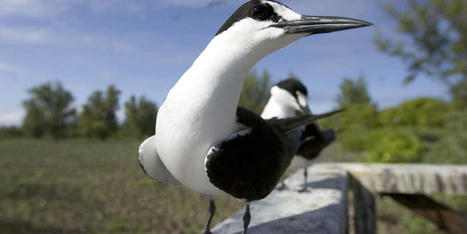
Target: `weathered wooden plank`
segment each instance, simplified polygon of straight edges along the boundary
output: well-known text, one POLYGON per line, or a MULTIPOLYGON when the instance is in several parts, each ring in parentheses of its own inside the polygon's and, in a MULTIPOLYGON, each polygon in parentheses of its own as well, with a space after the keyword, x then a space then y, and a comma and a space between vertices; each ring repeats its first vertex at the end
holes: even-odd
MULTIPOLYGON (((311 192, 307 193, 300 193, 296 191, 300 189, 303 182, 303 172, 300 170, 286 180, 289 190, 280 191, 275 191, 266 198, 260 201, 251 203, 251 212, 252 218, 248 234, 261 233, 279 233, 283 234, 290 233, 317 233, 340 234, 347 233, 347 203, 348 173, 339 168, 317 165, 309 168, 309 179, 308 186, 311 192)), ((242 219, 244 208, 218 225, 213 229, 213 233, 239 233, 242 229, 242 219)))
POLYGON ((373 164, 351 163, 341 163, 339 164, 322 164, 323 166, 327 165, 333 167, 339 167, 343 169, 348 170, 351 175, 357 179, 368 189, 373 192, 380 193, 422 194, 432 194, 439 193, 457 195, 467 195, 467 165, 440 165, 418 164, 373 164))
POLYGON ((377 230, 376 229, 376 204, 374 194, 371 192, 357 180, 351 176, 351 185, 353 193, 354 217, 354 223, 355 233, 362 234, 375 234, 377 230))
POLYGON ((447 230, 449 233, 456 234, 462 234, 466 233, 467 229, 467 218, 465 215, 458 212, 424 195, 395 194, 382 194, 389 196, 399 203, 403 205, 411 210, 417 214, 425 218, 435 224, 441 229, 447 230))

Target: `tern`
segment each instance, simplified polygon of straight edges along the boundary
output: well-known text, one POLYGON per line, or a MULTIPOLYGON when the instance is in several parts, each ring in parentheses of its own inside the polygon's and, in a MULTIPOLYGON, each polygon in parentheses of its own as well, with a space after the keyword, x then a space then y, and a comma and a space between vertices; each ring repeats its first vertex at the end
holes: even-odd
MULTIPOLYGON (((367 26, 372 24, 356 19, 337 17, 309 16, 298 14, 280 2, 273 0, 251 0, 240 6, 223 25, 192 65, 182 76, 169 92, 158 113, 155 135, 148 139, 140 146, 138 159, 143 169, 148 176, 158 181, 170 184, 181 184, 192 190, 211 196, 228 194, 247 203, 244 219, 244 233, 246 233, 250 220, 249 202, 264 198, 274 189, 297 150, 286 142, 287 134, 320 118, 328 116, 333 113, 316 116, 306 115, 289 119, 274 119, 267 121, 252 112, 238 106, 243 84, 248 73, 259 60, 273 52, 305 36, 367 26)), ((215 208, 211 198, 210 203, 210 216, 203 233, 210 233, 210 224, 215 208)))
MULTIPOLYGON (((278 83, 272 87, 270 91, 271 95, 261 115, 264 119, 279 118, 289 118, 297 116, 311 114, 308 103, 308 91, 302 82, 294 78, 289 78, 278 83)), ((322 150, 332 142, 336 138, 334 130, 329 130, 321 131, 316 123, 312 123, 302 127, 294 132, 296 141, 295 142, 300 145, 297 152, 296 157, 294 157, 289 169, 292 170, 303 168, 304 172, 304 181, 303 188, 298 192, 304 192, 308 191, 307 186, 307 179, 308 173, 307 169, 319 155, 322 150)), ((282 180, 279 190, 286 188, 284 181, 282 180)))

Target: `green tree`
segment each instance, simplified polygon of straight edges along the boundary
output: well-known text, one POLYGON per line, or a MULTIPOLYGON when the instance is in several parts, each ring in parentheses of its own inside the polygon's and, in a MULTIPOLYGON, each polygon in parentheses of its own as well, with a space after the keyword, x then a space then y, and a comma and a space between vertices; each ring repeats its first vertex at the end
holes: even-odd
POLYGON ((408 74, 405 80, 406 84, 414 79, 421 73, 441 80, 452 89, 454 98, 458 98, 457 94, 463 93, 462 98, 457 101, 463 101, 461 106, 467 107, 466 95, 467 91, 467 44, 467 1, 463 0, 408 0, 406 7, 396 7, 390 3, 384 6, 384 8, 392 18, 396 20, 398 24, 396 33, 404 36, 405 40, 391 40, 380 34, 375 39, 376 44, 382 52, 400 58, 407 64, 408 74))
POLYGON ((340 107, 344 108, 350 104, 371 104, 371 99, 368 93, 366 84, 365 79, 362 75, 355 81, 349 78, 344 78, 343 82, 340 85, 340 93, 337 98, 337 101, 340 107))
POLYGON ((0 139, 4 139, 8 138, 19 137, 23 135, 23 131, 18 127, 14 126, 0 126, 0 139))
POLYGON ((93 137, 106 138, 113 135, 117 132, 118 128, 118 123, 116 115, 116 112, 119 108, 119 97, 120 91, 113 86, 109 86, 106 91, 105 97, 101 91, 96 91, 88 98, 88 102, 83 106, 82 112, 79 118, 79 128, 82 135, 89 137, 93 137))
POLYGON ((241 106, 257 113, 261 113, 270 97, 270 89, 272 86, 270 76, 268 72, 264 71, 262 76, 258 76, 257 73, 253 72, 250 73, 245 81, 244 85, 239 102, 239 106, 241 106))
POLYGON ((379 126, 377 106, 371 103, 371 98, 368 93, 365 80, 363 76, 361 76, 355 81, 346 77, 340 85, 340 92, 337 97, 336 100, 339 106, 345 110, 344 112, 334 116, 318 121, 323 128, 331 128, 343 131, 340 135, 341 142, 346 148, 353 149, 361 146, 354 146, 355 135, 359 135, 379 126))
POLYGON ((139 98, 139 100, 135 99, 137 98, 133 96, 124 104, 125 108, 125 114, 124 131, 126 135, 141 137, 153 135, 155 131, 155 124, 157 116, 157 104, 146 99, 144 96, 139 98))
POLYGON ((39 137, 46 135, 50 135, 55 139, 66 136, 75 120, 76 110, 70 106, 73 101, 73 97, 71 93, 63 88, 62 84, 58 82, 49 82, 33 88, 28 91, 31 96, 29 99, 24 101, 23 104, 26 110, 26 115, 23 121, 23 129, 28 136, 39 137))
POLYGON ((462 80, 451 87, 451 94, 453 99, 453 103, 454 107, 467 110, 467 79, 464 79, 462 80))
POLYGON ((449 105, 443 101, 444 100, 425 97, 421 97, 423 98, 418 98, 407 101, 396 107, 384 110, 380 113, 379 118, 382 125, 387 126, 393 125, 408 126, 440 127, 444 126, 444 117, 449 110, 449 105))

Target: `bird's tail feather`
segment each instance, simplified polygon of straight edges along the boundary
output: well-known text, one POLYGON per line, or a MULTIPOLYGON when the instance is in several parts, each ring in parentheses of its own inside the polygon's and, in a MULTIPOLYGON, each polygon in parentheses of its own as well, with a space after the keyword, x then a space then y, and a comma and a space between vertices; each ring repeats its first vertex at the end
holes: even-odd
POLYGON ((274 126, 279 127, 280 131, 286 134, 298 129, 299 128, 303 126, 305 126, 314 122, 320 119, 328 117, 341 112, 345 110, 341 109, 318 115, 304 115, 290 118, 280 119, 275 118, 268 120, 267 121, 274 126))

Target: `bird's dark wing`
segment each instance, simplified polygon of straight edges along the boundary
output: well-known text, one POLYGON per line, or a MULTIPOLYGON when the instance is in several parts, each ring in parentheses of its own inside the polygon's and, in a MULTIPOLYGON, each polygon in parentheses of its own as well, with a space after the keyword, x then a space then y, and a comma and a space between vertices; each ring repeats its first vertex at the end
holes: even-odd
POLYGON ((210 182, 218 188, 239 199, 250 201, 258 200, 267 196, 275 187, 284 172, 290 163, 291 159, 286 156, 286 146, 283 138, 277 130, 256 114, 243 108, 239 107, 237 110, 237 121, 248 128, 236 132, 227 138, 212 147, 207 155, 205 166, 210 182))
POLYGON ((307 125, 305 130, 302 135, 302 142, 298 150, 297 154, 307 159, 311 160, 317 157, 322 150, 331 143, 335 140, 335 134, 334 130, 321 131, 315 123, 307 125))
POLYGON ((329 117, 336 114, 345 111, 342 109, 334 111, 333 111, 322 114, 316 115, 310 114, 302 115, 294 117, 282 119, 275 118, 269 119, 268 118, 267 123, 273 126, 283 133, 289 133, 294 131, 302 127, 302 126, 306 126, 320 119, 329 117))

